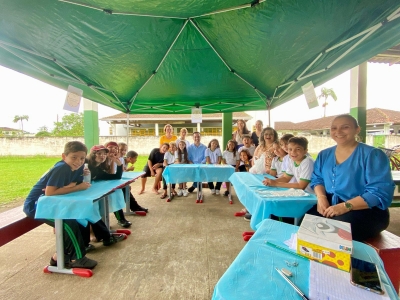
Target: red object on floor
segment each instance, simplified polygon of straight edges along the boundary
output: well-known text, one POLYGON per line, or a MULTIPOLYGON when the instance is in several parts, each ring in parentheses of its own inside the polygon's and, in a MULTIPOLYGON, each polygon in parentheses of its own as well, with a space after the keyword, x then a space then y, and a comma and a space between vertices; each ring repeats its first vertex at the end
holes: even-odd
POLYGON ((243 235, 243 240, 247 242, 249 239, 250 241, 250 238, 254 235, 245 235, 244 237, 243 235))
POLYGON ((237 217, 243 216, 247 213, 245 212, 239 211, 241 212, 237 212, 233 215, 237 217))
POLYGON ((144 211, 135 211, 135 213, 134 211, 135 215, 142 216, 146 216, 147 213, 144 211))
POLYGON ((400 277, 400 237, 387 231, 382 231, 377 237, 369 239, 363 242, 374 248, 377 252, 382 260, 384 264, 385 269, 397 293, 399 293, 400 277))
POLYGON ((246 231, 242 233, 243 238, 245 235, 252 235, 256 232, 252 232, 246 231))

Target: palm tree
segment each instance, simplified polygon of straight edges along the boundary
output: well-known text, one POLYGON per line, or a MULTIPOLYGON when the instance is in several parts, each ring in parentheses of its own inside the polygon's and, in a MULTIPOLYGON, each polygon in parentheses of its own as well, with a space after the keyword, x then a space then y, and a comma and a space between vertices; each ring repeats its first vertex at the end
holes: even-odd
POLYGON ((21 126, 22 134, 24 133, 23 128, 23 120, 29 121, 27 120, 29 120, 29 116, 27 115, 20 115, 22 116, 16 115, 14 118, 13 122, 16 123, 20 121, 21 122, 21 126))
POLYGON ((322 107, 324 107, 324 118, 326 115, 326 106, 328 105, 327 100, 330 95, 336 102, 337 98, 337 97, 333 89, 329 89, 324 87, 321 90, 321 95, 318 96, 318 98, 324 98, 324 104, 323 102, 322 107))

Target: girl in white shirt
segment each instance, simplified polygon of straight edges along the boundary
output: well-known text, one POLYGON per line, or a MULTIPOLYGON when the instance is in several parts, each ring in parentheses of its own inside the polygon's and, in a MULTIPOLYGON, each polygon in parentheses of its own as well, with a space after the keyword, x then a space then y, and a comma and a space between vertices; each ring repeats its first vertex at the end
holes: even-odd
MULTIPOLYGON (((175 160, 175 156, 174 155, 176 150, 176 146, 175 142, 170 142, 169 145, 169 151, 167 151, 164 155, 163 168, 164 168, 171 164, 174 164, 175 160)), ((163 177, 163 188, 164 192, 163 193, 160 197, 161 199, 165 199, 167 196, 167 185, 163 177)), ((173 195, 177 195, 177 193, 175 189, 175 183, 171 185, 171 192, 173 195)))
MULTIPOLYGON (((222 158, 222 163, 224 164, 228 164, 234 167, 236 173, 238 170, 240 161, 238 152, 236 149, 236 141, 233 140, 229 140, 226 149, 223 153, 222 158)), ((228 196, 229 192, 230 182, 225 182, 227 190, 225 191, 224 196, 228 196)))
MULTIPOLYGON (((190 162, 188 158, 188 154, 185 141, 181 140, 178 145, 178 149, 175 153, 175 164, 189 164, 190 162)), ((182 182, 184 183, 179 183, 179 186, 177 195, 187 197, 188 195, 187 187, 186 186, 186 182, 182 182)))
MULTIPOLYGON (((209 164, 221 164, 222 156, 218 140, 216 139, 212 139, 209 144, 207 149, 205 151, 206 163, 209 164)), ((222 182, 216 182, 216 185, 214 189, 214 183, 212 182, 208 182, 208 186, 211 190, 211 194, 215 194, 219 195, 220 193, 220 188, 222 184, 222 182)))

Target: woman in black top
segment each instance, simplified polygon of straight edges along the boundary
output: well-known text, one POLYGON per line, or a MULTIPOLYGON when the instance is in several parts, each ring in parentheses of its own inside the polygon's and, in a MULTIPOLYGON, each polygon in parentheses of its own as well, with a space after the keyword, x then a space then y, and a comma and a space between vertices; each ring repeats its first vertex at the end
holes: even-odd
POLYGON ((165 153, 169 150, 169 143, 164 143, 158 148, 154 148, 151 152, 148 158, 148 161, 143 170, 145 173, 141 179, 142 187, 139 193, 140 194, 144 193, 146 181, 147 181, 147 177, 155 177, 152 192, 158 195, 159 186, 160 180, 161 182, 162 177, 164 158, 165 153))

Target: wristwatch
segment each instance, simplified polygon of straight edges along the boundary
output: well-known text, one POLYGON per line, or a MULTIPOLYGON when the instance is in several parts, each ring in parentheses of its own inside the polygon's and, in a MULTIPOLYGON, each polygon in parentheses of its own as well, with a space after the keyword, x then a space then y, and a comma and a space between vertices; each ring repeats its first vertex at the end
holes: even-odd
POLYGON ((344 205, 348 211, 351 211, 353 208, 353 206, 350 202, 346 201, 345 203, 344 201, 344 205))

